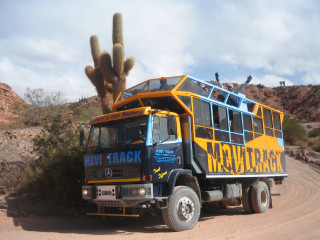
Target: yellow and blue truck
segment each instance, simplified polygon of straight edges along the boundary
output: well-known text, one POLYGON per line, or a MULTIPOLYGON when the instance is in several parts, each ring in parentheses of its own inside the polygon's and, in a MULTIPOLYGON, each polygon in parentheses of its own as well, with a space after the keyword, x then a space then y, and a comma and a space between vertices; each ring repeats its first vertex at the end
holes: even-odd
POLYGON ((82 190, 82 198, 97 205, 98 211, 88 215, 99 215, 113 225, 125 224, 145 211, 161 212, 165 223, 173 230, 180 231, 191 229, 197 224, 202 206, 211 204, 230 205, 243 205, 245 212, 258 213, 266 212, 272 205, 271 190, 273 183, 280 184, 287 177, 282 126, 284 114, 279 111, 247 98, 244 94, 232 92, 208 82, 185 75, 172 77, 153 79, 144 82, 120 93, 114 105, 114 113, 93 117, 90 121, 91 127, 84 158, 86 180, 82 190))

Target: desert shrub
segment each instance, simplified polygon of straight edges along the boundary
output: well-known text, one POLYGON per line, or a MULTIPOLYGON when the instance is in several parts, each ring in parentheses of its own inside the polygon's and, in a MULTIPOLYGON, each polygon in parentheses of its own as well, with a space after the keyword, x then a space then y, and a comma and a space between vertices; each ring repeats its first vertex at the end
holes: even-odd
POLYGON ((257 84, 257 86, 259 89, 263 89, 265 86, 264 85, 260 83, 261 84, 257 84))
POLYGON ((7 130, 11 129, 24 128, 25 126, 24 121, 22 119, 18 118, 13 122, 7 123, 1 123, 0 126, 0 130, 7 130))
POLYGON ((257 94, 256 94, 252 96, 254 97, 252 98, 259 100, 260 98, 261 97, 257 94))
POLYGON ((292 145, 297 145, 297 143, 305 141, 307 135, 305 130, 301 125, 300 123, 293 119, 292 119, 285 117, 284 120, 283 125, 284 139, 287 144, 292 145))
POLYGON ((23 173, 26 166, 26 164, 21 162, 14 163, 2 162, 1 161, 0 172, 0 194, 11 194, 15 193, 20 189, 21 185, 21 176, 23 173))
POLYGON ((317 152, 320 152, 320 142, 317 143, 319 144, 314 145, 310 148, 313 148, 311 149, 317 152))
POLYGON ((315 136, 317 137, 310 137, 308 140, 308 146, 315 151, 320 152, 320 136, 315 136))
POLYGON ((24 96, 25 100, 31 105, 27 105, 25 109, 24 120, 26 125, 35 126, 40 125, 41 121, 46 120, 51 120, 59 114, 61 114, 61 110, 60 106, 66 102, 63 93, 59 91, 51 93, 47 92, 40 88, 34 89, 27 88, 24 96))
POLYGON ((320 128, 316 128, 312 130, 308 133, 308 137, 310 138, 314 138, 320 136, 320 128))
POLYGON ((74 117, 79 121, 85 122, 89 120, 93 117, 97 116, 102 115, 102 111, 100 106, 89 106, 89 107, 82 109, 76 113, 74 117))
POLYGON ((37 136, 33 139, 34 145, 34 150, 39 156, 35 163, 25 169, 22 180, 23 183, 21 191, 31 193, 34 197, 44 199, 49 199, 57 201, 60 205, 76 205, 81 199, 81 189, 82 179, 84 179, 83 156, 83 151, 79 144, 79 139, 78 128, 74 126, 71 121, 63 121, 60 115, 53 120, 48 122, 44 125, 44 129, 41 134, 37 136))

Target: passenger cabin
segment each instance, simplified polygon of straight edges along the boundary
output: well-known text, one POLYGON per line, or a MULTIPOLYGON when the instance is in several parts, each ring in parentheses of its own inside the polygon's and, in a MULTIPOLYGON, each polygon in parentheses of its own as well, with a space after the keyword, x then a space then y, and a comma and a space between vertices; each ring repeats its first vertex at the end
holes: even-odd
POLYGON ((151 79, 126 90, 120 93, 114 105, 114 111, 121 111, 136 108, 149 106, 154 109, 168 110, 177 113, 180 117, 190 116, 192 120, 193 134, 196 138, 219 141, 223 143, 230 143, 238 145, 244 145, 248 142, 264 135, 280 139, 279 144, 283 147, 282 125, 283 115, 281 112, 256 102, 247 98, 244 94, 231 92, 215 85, 192 77, 187 75, 174 77, 151 79))

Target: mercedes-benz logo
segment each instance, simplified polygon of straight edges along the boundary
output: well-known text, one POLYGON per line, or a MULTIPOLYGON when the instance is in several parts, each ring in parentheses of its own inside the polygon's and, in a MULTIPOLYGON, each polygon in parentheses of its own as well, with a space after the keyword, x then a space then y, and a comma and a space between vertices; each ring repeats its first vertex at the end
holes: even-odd
POLYGON ((112 169, 108 168, 105 169, 105 174, 106 178, 111 178, 112 176, 112 172, 113 174, 112 169))

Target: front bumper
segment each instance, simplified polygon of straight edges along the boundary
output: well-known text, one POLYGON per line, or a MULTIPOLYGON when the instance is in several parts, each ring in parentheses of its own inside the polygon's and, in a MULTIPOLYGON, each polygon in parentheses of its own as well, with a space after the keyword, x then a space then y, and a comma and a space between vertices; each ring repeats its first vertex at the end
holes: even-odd
POLYGON ((82 187, 82 198, 95 204, 99 206, 108 207, 129 207, 134 206, 147 201, 153 199, 153 183, 148 183, 146 184, 137 184, 115 185, 88 185, 82 187))

